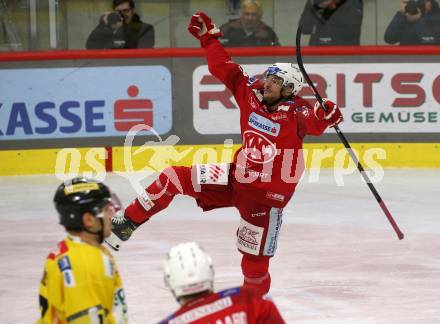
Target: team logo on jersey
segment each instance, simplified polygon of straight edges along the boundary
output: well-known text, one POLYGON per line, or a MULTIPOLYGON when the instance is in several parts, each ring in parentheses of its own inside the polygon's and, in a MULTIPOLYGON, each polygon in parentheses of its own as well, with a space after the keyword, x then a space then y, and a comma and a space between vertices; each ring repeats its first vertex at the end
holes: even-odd
POLYGON ((243 148, 242 152, 245 154, 246 158, 254 163, 259 164, 263 164, 271 162, 277 154, 277 150, 275 144, 263 135, 251 130, 243 132, 243 148))
POLYGON ((280 124, 274 122, 264 117, 253 112, 254 113, 251 113, 248 120, 248 124, 255 129, 256 129, 272 136, 278 136, 280 131, 280 124))

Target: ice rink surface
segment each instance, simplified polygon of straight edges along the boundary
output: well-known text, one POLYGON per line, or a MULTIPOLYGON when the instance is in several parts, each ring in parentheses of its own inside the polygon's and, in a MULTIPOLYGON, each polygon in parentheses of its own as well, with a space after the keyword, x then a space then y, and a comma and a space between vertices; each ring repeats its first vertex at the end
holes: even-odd
MULTIPOLYGON (((440 170, 386 170, 383 180, 375 185, 406 236, 404 240, 399 241, 371 193, 358 174, 343 177, 344 186, 337 186, 333 171, 320 172, 319 180, 306 174, 292 200, 285 209, 277 253, 271 262, 272 287, 271 294, 287 323, 334 324, 348 323, 419 324, 440 323, 440 170)), ((167 210, 155 216, 138 230, 116 255, 117 261, 124 283, 131 323, 155 323, 177 309, 178 305, 164 286, 161 267, 166 253, 172 245, 186 241, 198 241, 213 257, 216 272, 215 287, 221 289, 241 284, 240 256, 235 247, 235 231, 238 224, 238 213, 231 208, 202 213, 191 198, 178 197, 167 210)), ((0 261, 0 323, 34 323, 38 316, 38 285, 42 275, 45 257, 65 235, 53 208, 52 200, 55 189, 61 181, 54 176, 0 177, 0 261)), ((125 205, 136 195, 127 179, 113 173, 104 180, 121 198, 125 205)))

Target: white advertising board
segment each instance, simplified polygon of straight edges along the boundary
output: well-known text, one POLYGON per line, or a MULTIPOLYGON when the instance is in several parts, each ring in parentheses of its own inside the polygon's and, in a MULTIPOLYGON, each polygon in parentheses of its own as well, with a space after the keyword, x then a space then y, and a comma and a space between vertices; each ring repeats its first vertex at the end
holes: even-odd
MULTIPOLYGON (((340 127, 344 132, 353 133, 435 133, 440 132, 440 70, 437 63, 383 63, 339 64, 307 64, 306 69, 323 97, 327 97, 339 104, 343 112, 345 120, 340 127)), ((202 134, 236 134, 240 133, 239 114, 236 103, 229 90, 219 81, 211 76, 206 65, 196 67, 193 73, 193 120, 196 131, 202 134)), ((251 76, 261 74, 270 64, 263 64, 243 65, 243 69, 251 76)), ((300 95, 314 102, 309 87, 305 87, 300 95)))

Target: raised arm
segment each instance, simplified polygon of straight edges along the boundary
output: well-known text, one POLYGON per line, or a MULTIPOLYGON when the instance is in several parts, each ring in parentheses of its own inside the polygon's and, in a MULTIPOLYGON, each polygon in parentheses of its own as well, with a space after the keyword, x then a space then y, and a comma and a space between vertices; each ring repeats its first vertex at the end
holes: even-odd
POLYGON ((113 41, 114 31, 106 22, 106 15, 103 15, 100 19, 99 24, 95 28, 90 34, 87 39, 86 44, 86 49, 111 49, 113 46, 113 41))
POLYGON ((235 96, 240 88, 245 87, 249 78, 242 70, 241 66, 232 61, 231 58, 220 43, 217 38, 222 36, 222 34, 218 28, 213 24, 211 18, 201 11, 192 16, 190 23, 187 30, 195 37, 200 40, 201 46, 205 49, 208 66, 210 73, 216 77, 226 85, 235 96))

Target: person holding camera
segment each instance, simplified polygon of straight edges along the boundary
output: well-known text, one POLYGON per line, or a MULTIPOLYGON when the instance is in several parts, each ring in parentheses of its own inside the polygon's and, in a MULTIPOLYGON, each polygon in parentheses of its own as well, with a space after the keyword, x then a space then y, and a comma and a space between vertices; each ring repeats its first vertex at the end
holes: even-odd
POLYGON ((134 12, 135 4, 133 0, 113 0, 113 12, 104 14, 100 19, 98 26, 92 31, 87 40, 86 45, 86 49, 122 49, 145 48, 150 48, 154 47, 155 39, 155 31, 152 25, 142 22, 138 14, 134 12))
POLYGON ((352 45, 360 45, 360 38, 363 15, 363 0, 307 0, 301 19, 302 33, 310 36, 309 46, 329 46, 352 45))
POLYGON ((410 0, 405 0, 401 2, 399 11, 395 15, 385 31, 384 39, 386 43, 393 44, 399 43, 401 45, 433 45, 437 42, 433 31, 429 27, 425 18, 425 0, 420 1, 410 0))
POLYGON ((437 0, 419 0, 419 6, 423 16, 425 23, 434 35, 435 39, 435 44, 440 45, 440 8, 439 4, 437 0))

